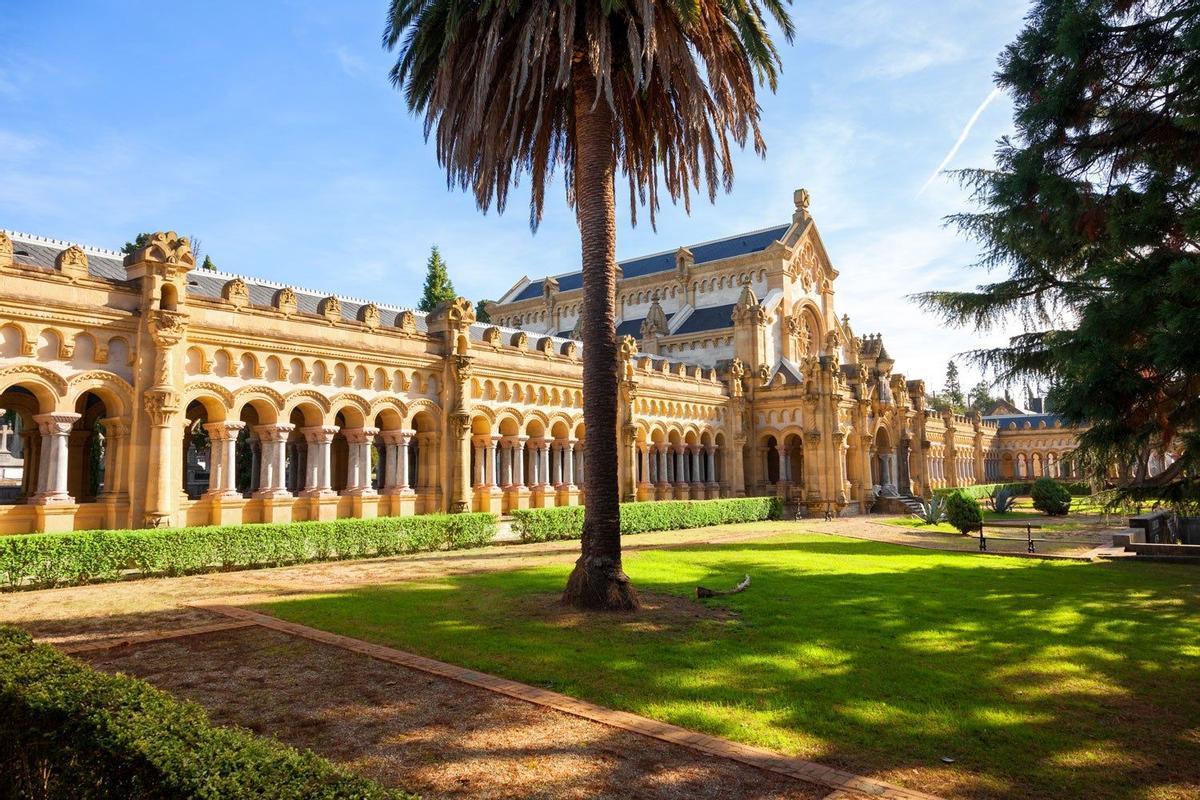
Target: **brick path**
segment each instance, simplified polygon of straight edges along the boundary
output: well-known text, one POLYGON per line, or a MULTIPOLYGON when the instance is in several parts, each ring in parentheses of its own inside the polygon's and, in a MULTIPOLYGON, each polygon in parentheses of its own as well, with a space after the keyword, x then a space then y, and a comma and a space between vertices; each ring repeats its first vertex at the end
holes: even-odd
MULTIPOLYGON (((206 602, 195 607, 224 615, 238 622, 233 627, 256 624, 269 629, 344 649, 370 657, 483 689, 703 753, 743 763, 760 769, 833 789, 827 800, 856 800, 867 796, 889 800, 939 800, 935 796, 795 758, 696 732, 626 712, 617 711, 547 690, 346 636, 331 633, 223 603, 206 602)), ((156 638, 173 638, 170 632, 163 632, 156 638)), ((176 636, 189 634, 173 631, 176 636)), ((186 630, 200 632, 198 627, 186 630)), ((151 636, 140 641, 152 641, 151 636)))

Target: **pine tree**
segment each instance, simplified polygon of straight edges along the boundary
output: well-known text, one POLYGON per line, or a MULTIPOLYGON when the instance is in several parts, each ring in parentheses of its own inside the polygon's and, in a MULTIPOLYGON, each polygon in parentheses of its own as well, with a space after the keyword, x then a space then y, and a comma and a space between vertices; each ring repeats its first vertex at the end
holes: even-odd
POLYGON ((1136 465, 1122 486, 1127 493, 1181 499, 1196 492, 1200 457, 1200 201, 1200 3, 1190 0, 1132 3, 1121 0, 1036 0, 1023 31, 1002 55, 996 82, 1014 101, 1017 134, 999 141, 995 168, 958 173, 982 207, 979 212, 958 214, 950 219, 982 244, 981 266, 1001 272, 1001 278, 970 291, 930 292, 918 298, 950 322, 987 330, 1016 317, 1026 329, 1005 346, 974 351, 973 359, 1003 382, 1049 382, 1052 407, 1080 431, 1073 460, 1094 479, 1102 481, 1111 464, 1136 465), (1146 468, 1154 450, 1178 457, 1169 469, 1151 478, 1146 468))
POLYGON ((435 244, 431 249, 431 253, 427 262, 427 273, 421 299, 418 305, 419 309, 426 312, 431 312, 441 303, 454 299, 457 295, 448 274, 446 264, 440 254, 439 248, 435 244))
POLYGON ((212 261, 210 256, 206 255, 200 268, 211 271, 216 271, 215 265, 212 261))
POLYGON ((475 310, 477 321, 487 323, 492 322, 490 314, 487 309, 487 306, 494 301, 482 299, 477 302, 475 310))
POLYGON ((990 388, 988 382, 980 380, 971 390, 967 398, 969 407, 982 413, 992 407, 999 401, 990 394, 990 388))
POLYGON ((943 393, 944 399, 956 409, 962 409, 966 404, 960 382, 958 367, 952 359, 947 366, 945 383, 943 393))

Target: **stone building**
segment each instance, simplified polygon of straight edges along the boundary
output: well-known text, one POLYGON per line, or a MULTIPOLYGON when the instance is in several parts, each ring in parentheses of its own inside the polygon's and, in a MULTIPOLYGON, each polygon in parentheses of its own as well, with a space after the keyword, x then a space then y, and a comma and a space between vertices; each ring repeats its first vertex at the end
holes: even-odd
MULTIPOLYGON (((580 345, 574 338, 580 307, 579 273, 521 281, 490 309, 495 324, 477 323, 471 302, 461 298, 429 314, 197 268, 186 238, 162 232, 132 255, 0 230, 0 407, 9 411, 23 464, 18 486, 0 499, 0 533, 283 521, 578 504, 584 472, 580 345)), ((623 263, 618 289, 621 345, 619 481, 626 501, 778 494, 812 512, 863 513, 886 498, 1026 475, 1057 474, 1071 448, 1072 434, 1054 421, 940 415, 927 408, 923 383, 896 373, 880 334, 860 336, 835 311, 835 271, 808 210, 808 194, 798 191, 789 223, 623 263)))

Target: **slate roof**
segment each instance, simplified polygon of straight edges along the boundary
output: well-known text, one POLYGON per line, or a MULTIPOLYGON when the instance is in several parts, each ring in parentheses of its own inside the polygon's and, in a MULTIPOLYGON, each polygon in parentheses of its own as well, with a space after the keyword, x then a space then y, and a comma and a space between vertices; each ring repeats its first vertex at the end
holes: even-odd
MULTIPOLYGON (((689 246, 697 265, 741 255, 762 251, 783 236, 790 227, 791 223, 735 235, 721 239, 689 246)), ((675 269, 675 257, 677 250, 673 250, 635 258, 619 262, 624 278, 632 278, 675 269)), ((582 288, 582 272, 572 272, 555 276, 559 283, 559 292, 582 288)), ((543 292, 543 280, 536 280, 531 282, 508 302, 516 302, 541 296, 543 292)))
POLYGON ((1049 413, 1051 414, 1016 414, 990 415, 982 417, 983 420, 997 423, 999 429, 1022 429, 1027 421, 1031 428, 1037 429, 1044 420, 1047 428, 1054 428, 1057 423, 1066 424, 1060 414, 1049 413))
POLYGON ((696 308, 691 314, 673 334, 689 334, 732 327, 732 313, 737 303, 710 307, 696 308))
MULTIPOLYGON (((55 262, 58 254, 70 246, 70 243, 6 230, 12 240, 14 261, 19 264, 47 270, 56 270, 55 262)), ((120 252, 88 247, 83 248, 88 257, 88 268, 89 276, 100 279, 121 282, 128 281, 127 272, 123 264, 123 256, 120 252)))

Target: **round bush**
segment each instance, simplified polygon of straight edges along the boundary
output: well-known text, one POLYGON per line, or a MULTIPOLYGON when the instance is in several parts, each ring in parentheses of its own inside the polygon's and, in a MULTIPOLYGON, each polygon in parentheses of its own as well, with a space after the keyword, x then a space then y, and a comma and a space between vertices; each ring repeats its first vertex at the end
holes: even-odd
POLYGON ((946 504, 946 518, 949 523, 962 533, 978 530, 983 520, 982 510, 978 501, 959 492, 955 492, 948 497, 946 504))
POLYGON ((1052 479, 1043 477, 1035 481, 1031 490, 1031 496, 1034 508, 1052 516, 1062 516, 1069 513, 1071 502, 1071 495, 1067 487, 1052 479))

